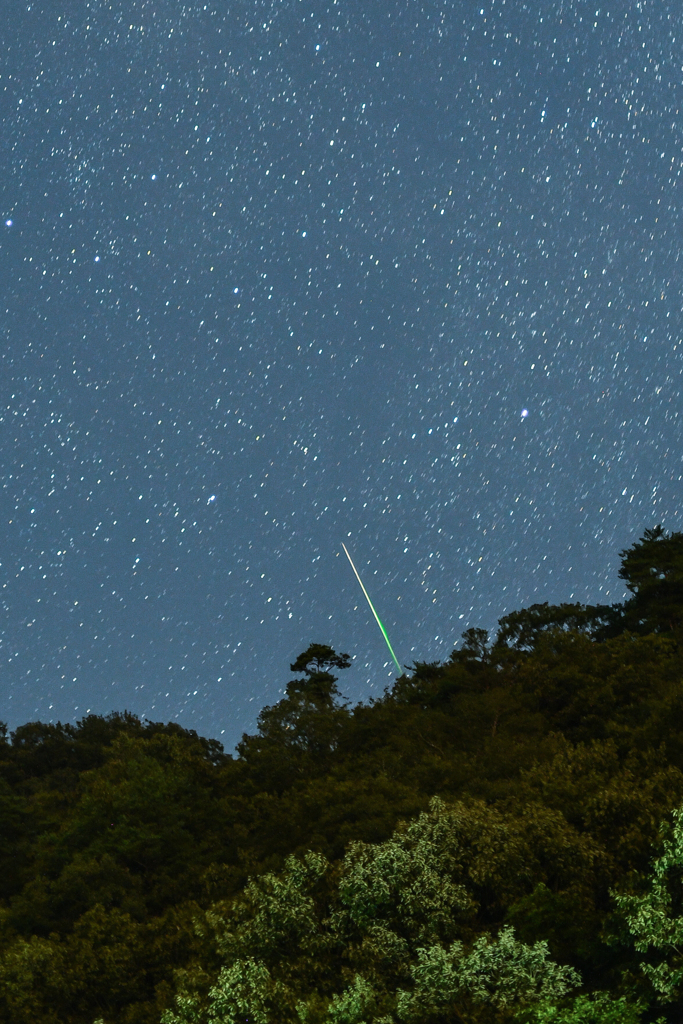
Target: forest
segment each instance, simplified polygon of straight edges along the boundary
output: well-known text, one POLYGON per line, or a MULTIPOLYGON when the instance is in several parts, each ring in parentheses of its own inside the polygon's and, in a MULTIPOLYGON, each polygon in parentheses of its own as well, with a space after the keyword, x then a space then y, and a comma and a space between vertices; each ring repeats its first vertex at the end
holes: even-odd
POLYGON ((536 604, 500 618, 495 636, 474 626, 465 631, 444 663, 417 662, 378 698, 351 708, 338 685, 351 656, 313 642, 293 663, 282 701, 261 711, 255 735, 244 735, 234 754, 179 725, 140 720, 127 712, 84 718, 75 725, 32 722, 0 735, 0 1021, 4 1024, 521 1024, 676 1024, 683 1019, 683 535, 655 526, 621 552, 617 571, 629 594, 614 605, 536 604))

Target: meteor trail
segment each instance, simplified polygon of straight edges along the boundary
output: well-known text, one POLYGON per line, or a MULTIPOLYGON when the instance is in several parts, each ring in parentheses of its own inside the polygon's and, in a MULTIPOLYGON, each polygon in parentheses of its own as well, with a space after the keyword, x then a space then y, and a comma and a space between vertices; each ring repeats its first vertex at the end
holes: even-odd
POLYGON ((346 554, 355 575, 360 585, 385 640, 400 676, 404 674, 394 652, 388 637, 386 630, 379 617, 364 586, 348 551, 343 541, 342 546, 346 554))

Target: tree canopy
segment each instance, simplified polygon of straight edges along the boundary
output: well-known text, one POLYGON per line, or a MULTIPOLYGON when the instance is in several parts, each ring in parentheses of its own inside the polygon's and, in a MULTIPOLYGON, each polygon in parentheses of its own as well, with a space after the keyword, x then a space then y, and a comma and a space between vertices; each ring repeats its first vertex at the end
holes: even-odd
POLYGON ((163 1019, 214 1024, 248 1020, 301 1024, 452 1024, 520 1021, 524 1024, 675 1024, 683 1013, 680 974, 683 770, 682 613, 683 536, 654 527, 621 553, 620 575, 630 595, 618 605, 539 604, 502 616, 495 636, 472 624, 444 663, 416 661, 380 698, 352 707, 342 698, 336 673, 350 667, 351 656, 314 643, 293 661, 280 701, 261 710, 255 734, 245 735, 234 754, 176 724, 142 722, 132 715, 89 716, 74 725, 27 723, 10 735, 0 729, 0 1022, 6 1024, 156 1024, 163 1019))

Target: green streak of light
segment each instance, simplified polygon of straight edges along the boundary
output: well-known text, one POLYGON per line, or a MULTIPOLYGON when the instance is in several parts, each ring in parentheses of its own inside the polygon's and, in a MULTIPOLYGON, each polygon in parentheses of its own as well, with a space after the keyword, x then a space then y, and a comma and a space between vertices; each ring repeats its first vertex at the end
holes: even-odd
POLYGON ((365 596, 384 638, 400 676, 404 674, 391 645, 386 630, 379 617, 365 588, 347 549, 342 541, 342 546, 345 552, 357 579, 365 596))

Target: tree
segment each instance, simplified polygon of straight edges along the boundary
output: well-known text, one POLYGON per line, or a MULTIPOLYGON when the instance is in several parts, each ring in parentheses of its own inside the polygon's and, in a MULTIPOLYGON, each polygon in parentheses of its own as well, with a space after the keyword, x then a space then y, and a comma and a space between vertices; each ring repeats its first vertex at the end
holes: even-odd
MULTIPOLYGON (((575 969, 553 962, 546 942, 520 942, 510 926, 498 926, 495 938, 476 924, 477 909, 490 901, 490 888, 524 889, 534 843, 547 841, 548 822, 514 822, 483 806, 446 805, 435 798, 429 811, 381 844, 352 843, 341 865, 335 869, 321 855, 309 852, 303 858, 289 857, 283 872, 251 879, 242 898, 207 913, 206 924, 214 929, 224 963, 204 998, 198 989, 180 992, 176 1010, 163 1015, 163 1024, 246 1024, 247 1020, 275 1024, 428 1024, 448 1024, 510 1018, 518 1008, 560 1000, 581 981, 575 969)), ((488 905, 489 922, 497 917, 488 905)))
POLYGON ((341 695, 336 685, 338 678, 330 673, 329 668, 345 669, 350 666, 351 660, 349 654, 337 654, 331 646, 312 643, 290 666, 291 671, 304 673, 304 678, 293 679, 287 684, 285 697, 275 705, 264 707, 258 718, 259 735, 254 743, 252 738, 245 735, 238 749, 241 756, 248 757, 257 751, 263 751, 265 742, 322 758, 335 749, 341 729, 348 716, 347 705, 341 703, 341 695))
POLYGON ((92 716, 75 726, 17 729, 16 746, 0 751, 0 824, 7 833, 0 842, 0 866, 8 899, 0 904, 0 1021, 4 1024, 89 1024, 103 1014, 109 1024, 153 1024, 158 1020, 174 968, 186 963, 196 945, 191 901, 204 893, 204 874, 212 862, 230 860, 230 837, 225 835, 229 813, 218 789, 217 746, 183 729, 142 723, 130 716, 99 720, 92 716))
POLYGON ((351 660, 349 654, 337 654, 330 646, 311 643, 307 650, 298 656, 294 663, 290 665, 290 670, 294 672, 303 672, 310 678, 321 676, 329 676, 326 670, 329 665, 341 669, 350 667, 351 660), (315 668, 309 668, 312 663, 315 668))
POLYGON ((625 605, 626 622, 629 628, 645 633, 679 631, 683 622, 683 532, 667 533, 660 524, 650 529, 646 529, 642 537, 630 547, 620 552, 622 562, 619 575, 633 596, 625 605))
POLYGON ((583 632, 591 635, 613 625, 620 615, 616 606, 593 605, 584 605, 577 603, 565 603, 558 605, 550 605, 545 602, 509 614, 498 620, 499 630, 496 639, 496 646, 507 646, 522 650, 532 650, 544 634, 554 630, 583 632))
POLYGON ((489 655, 488 642, 489 636, 487 630, 480 628, 469 628, 462 633, 462 643, 461 648, 453 651, 451 657, 451 661, 466 661, 477 660, 482 662, 486 661, 489 655))
MULTIPOLYGON (((597 992, 590 995, 580 995, 564 1005, 543 1004, 519 1015, 518 1019, 526 1024, 639 1024, 645 1007, 641 1001, 632 1002, 625 997, 612 998, 607 992, 597 992)), ((661 1019, 656 1024, 665 1024, 665 1020, 661 1019)))
POLYGON ((683 871, 683 807, 673 811, 673 825, 663 827, 663 852, 654 862, 646 891, 637 895, 613 893, 617 905, 624 915, 636 949, 647 956, 640 966, 661 1001, 669 1002, 680 996, 683 979, 683 909, 681 905, 681 875, 683 871))
POLYGON ((641 959, 659 985, 672 985, 668 1024, 681 1020, 683 924, 683 852, 673 854, 658 886, 647 879, 659 821, 683 800, 683 701, 679 597, 662 585, 675 580, 677 538, 655 529, 622 554, 632 588, 628 602, 592 619, 593 609, 578 604, 536 605, 500 619, 503 643, 490 645, 483 630, 469 629, 447 663, 418 661, 384 696, 350 710, 339 693, 336 677, 351 658, 314 643, 296 659, 282 701, 261 713, 258 735, 244 737, 238 759, 173 723, 142 723, 131 715, 91 716, 75 725, 26 724, 6 740, 0 728, 0 1024, 155 1024, 172 1003, 174 970, 188 980, 175 1013, 184 1022, 291 1024, 408 1024, 507 1024, 519 1010, 522 1024, 653 1024, 653 982, 637 966, 641 959), (633 897, 634 936, 643 948, 605 943, 616 923, 610 888, 633 897), (575 998, 552 987, 572 979, 568 965, 581 974, 587 990, 575 998), (436 793, 445 801, 419 817, 436 793))
MULTIPOLYGON (((550 959, 547 943, 540 941, 531 946, 521 942, 515 937, 513 928, 503 927, 494 942, 487 936, 478 937, 467 954, 461 942, 454 942, 447 949, 439 945, 417 950, 417 964, 411 967, 413 988, 398 993, 396 1012, 399 1021, 422 1023, 431 1016, 437 1018, 452 1011, 454 1005, 471 1003, 475 1006, 491 1006, 501 1010, 560 1000, 580 982, 580 977, 572 968, 556 964, 550 959)), ((465 1016, 461 1008, 457 1016, 465 1016)))

